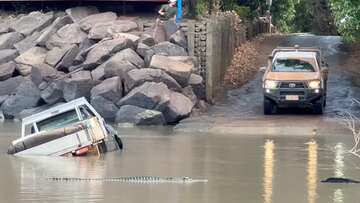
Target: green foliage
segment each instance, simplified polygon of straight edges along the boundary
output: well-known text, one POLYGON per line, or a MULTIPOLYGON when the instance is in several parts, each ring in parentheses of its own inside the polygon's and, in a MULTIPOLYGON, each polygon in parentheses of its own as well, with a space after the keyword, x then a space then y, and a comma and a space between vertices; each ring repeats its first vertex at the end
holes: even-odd
POLYGON ((295 6, 295 1, 298 2, 297 0, 274 0, 273 3, 271 10, 273 15, 273 22, 281 32, 292 32, 294 27, 293 28, 293 24, 295 17, 296 13, 295 6))
POLYGON ((202 16, 208 13, 209 8, 208 7, 208 0, 199 0, 196 5, 196 14, 202 16))
POLYGON ((331 6, 332 11, 335 18, 335 22, 339 32, 343 35, 346 40, 352 42, 360 42, 360 1, 358 0, 330 0, 331 2, 330 6, 331 6))
POLYGON ((312 7, 311 1, 306 0, 302 0, 295 5, 295 9, 296 15, 293 22, 293 31, 298 32, 311 32, 312 30, 313 19, 312 10, 313 10, 312 7))
POLYGON ((236 5, 234 9, 234 10, 240 17, 241 18, 245 19, 249 19, 251 18, 251 14, 250 7, 244 6, 240 6, 236 5))

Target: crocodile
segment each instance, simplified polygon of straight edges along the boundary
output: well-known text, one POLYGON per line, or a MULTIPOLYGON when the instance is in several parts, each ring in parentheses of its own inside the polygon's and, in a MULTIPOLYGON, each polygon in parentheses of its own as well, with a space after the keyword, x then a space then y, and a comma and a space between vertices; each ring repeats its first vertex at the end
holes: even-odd
POLYGON ((332 177, 328 178, 325 180, 320 181, 323 183, 360 183, 360 181, 355 180, 346 178, 332 177))
POLYGON ((169 183, 180 184, 201 183, 205 183, 209 181, 206 179, 193 179, 189 177, 183 176, 185 177, 167 177, 147 176, 133 176, 129 177, 116 177, 94 178, 88 178, 66 177, 51 177, 46 179, 53 181, 72 182, 80 182, 84 181, 89 182, 89 181, 96 182, 94 181, 103 182, 118 182, 129 183, 144 184, 148 184, 169 183))

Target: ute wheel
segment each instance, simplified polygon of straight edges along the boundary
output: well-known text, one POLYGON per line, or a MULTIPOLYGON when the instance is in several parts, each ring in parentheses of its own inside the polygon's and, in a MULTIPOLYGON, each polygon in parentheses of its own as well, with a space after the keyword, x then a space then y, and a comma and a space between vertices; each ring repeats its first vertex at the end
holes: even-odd
POLYGON ((324 110, 324 109, 326 102, 324 98, 322 98, 314 104, 313 108, 313 112, 316 114, 323 114, 324 110))
POLYGON ((264 98, 264 106, 263 104, 264 110, 264 115, 271 115, 273 113, 275 105, 274 107, 274 105, 272 101, 268 99, 264 98))
POLYGON ((114 137, 115 140, 118 145, 120 150, 124 149, 123 148, 123 143, 121 139, 118 135, 115 134, 114 137))

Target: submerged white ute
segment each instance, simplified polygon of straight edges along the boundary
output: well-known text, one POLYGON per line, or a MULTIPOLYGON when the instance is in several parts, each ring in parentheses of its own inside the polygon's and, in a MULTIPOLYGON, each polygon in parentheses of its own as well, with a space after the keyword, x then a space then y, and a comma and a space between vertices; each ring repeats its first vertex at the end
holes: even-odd
POLYGON ((21 138, 13 141, 8 148, 8 154, 21 155, 57 156, 84 155, 94 153, 102 153, 122 149, 122 141, 118 136, 116 131, 109 125, 105 121, 87 101, 84 97, 53 107, 49 109, 22 119, 21 138))

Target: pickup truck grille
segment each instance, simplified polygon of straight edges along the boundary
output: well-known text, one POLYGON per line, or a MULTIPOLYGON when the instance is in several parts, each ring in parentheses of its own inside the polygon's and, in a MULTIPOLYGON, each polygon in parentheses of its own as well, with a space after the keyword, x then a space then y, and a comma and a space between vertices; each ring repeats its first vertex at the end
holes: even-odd
POLYGON ((280 88, 306 88, 306 86, 304 82, 281 82, 280 84, 280 88))
POLYGON ((291 95, 297 95, 302 96, 300 95, 305 95, 305 92, 303 91, 280 91, 280 95, 282 96, 291 95))

